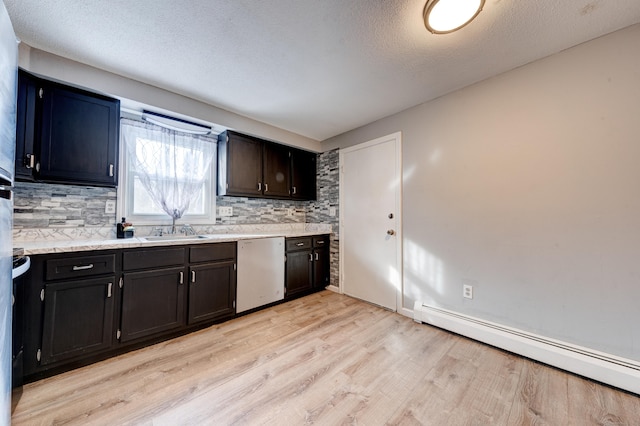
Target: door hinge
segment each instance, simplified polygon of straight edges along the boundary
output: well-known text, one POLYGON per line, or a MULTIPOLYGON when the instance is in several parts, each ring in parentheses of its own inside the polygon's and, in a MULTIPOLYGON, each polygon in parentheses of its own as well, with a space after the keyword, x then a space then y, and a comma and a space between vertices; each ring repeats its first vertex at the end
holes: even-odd
POLYGON ((36 354, 36 358, 39 363, 41 359, 41 349, 38 349, 36 354))
POLYGON ((116 338, 119 340, 121 337, 121 331, 119 328, 116 333, 116 338))
POLYGON ((46 289, 42 288, 40 294, 40 298, 43 303, 45 296, 45 290, 46 289))
POLYGON ((123 277, 120 277, 119 282, 119 288, 122 289, 123 287, 123 277))

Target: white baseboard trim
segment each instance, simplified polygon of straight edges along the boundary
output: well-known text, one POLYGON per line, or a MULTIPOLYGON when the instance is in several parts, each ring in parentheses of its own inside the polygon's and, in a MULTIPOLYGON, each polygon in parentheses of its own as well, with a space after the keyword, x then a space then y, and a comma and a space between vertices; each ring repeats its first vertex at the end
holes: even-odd
POLYGON ((425 305, 421 302, 415 302, 414 311, 414 321, 430 324, 488 344, 559 368, 583 376, 635 393, 640 395, 640 363, 635 361, 527 332, 440 308, 425 305))
POLYGON ((336 286, 332 285, 328 285, 328 286, 324 288, 326 289, 337 293, 341 293, 340 288, 336 286))
POLYGON ((414 313, 412 310, 408 309, 405 307, 401 307, 401 309, 397 312, 406 317, 413 318, 414 318, 414 313))

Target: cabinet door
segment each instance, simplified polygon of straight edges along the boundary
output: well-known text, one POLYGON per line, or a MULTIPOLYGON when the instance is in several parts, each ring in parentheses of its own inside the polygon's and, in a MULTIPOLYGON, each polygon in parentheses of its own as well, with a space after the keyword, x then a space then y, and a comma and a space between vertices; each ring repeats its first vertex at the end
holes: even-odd
POLYGON ((313 253, 314 259, 314 264, 313 285, 314 289, 321 289, 329 285, 330 281, 330 263, 329 248, 314 249, 313 253))
POLYGON ((37 82, 35 78, 20 70, 18 76, 17 111, 16 134, 15 171, 16 179, 23 180, 33 180, 33 171, 36 163, 35 146, 34 144, 36 136, 36 116, 37 82))
POLYGON ((272 143, 265 143, 264 147, 263 177, 264 181, 263 190, 264 197, 288 198, 290 187, 290 170, 289 149, 285 146, 272 143))
POLYGON ((119 101, 60 85, 49 83, 42 86, 42 121, 40 143, 41 159, 37 178, 47 181, 90 184, 106 186, 117 186, 117 169, 116 164, 119 135, 119 101))
POLYGON ((185 268, 179 267, 158 270, 128 273, 124 273, 122 293, 121 332, 121 343, 170 330, 179 328, 184 325, 185 320, 184 316, 185 268))
POLYGON ((317 173, 316 158, 316 154, 308 151, 293 149, 291 151, 291 194, 292 198, 303 200, 316 200, 316 177, 317 173))
POLYGON ((262 141, 230 132, 225 132, 219 137, 218 162, 218 195, 253 196, 262 196, 262 141))
POLYGON ((285 282, 286 282, 286 297, 288 298, 312 289, 312 272, 313 260, 311 251, 305 250, 300 251, 287 252, 286 257, 285 282))
POLYGON ((49 364, 110 348, 113 317, 113 286, 115 282, 114 276, 104 278, 55 283, 45 285, 44 312, 41 364, 49 364))
POLYGON ((236 273, 233 261, 229 261, 195 266, 190 267, 190 276, 188 318, 188 323, 193 324, 231 316, 235 315, 236 273))

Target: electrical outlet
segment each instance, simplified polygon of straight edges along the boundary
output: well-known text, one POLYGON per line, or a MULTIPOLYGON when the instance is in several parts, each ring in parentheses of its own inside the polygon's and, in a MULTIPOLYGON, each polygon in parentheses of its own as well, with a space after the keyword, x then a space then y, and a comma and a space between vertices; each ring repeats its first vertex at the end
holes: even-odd
POLYGON ((295 208, 288 208, 286 214, 288 215, 286 216, 293 217, 295 214, 295 208))
POLYGON ((329 216, 331 217, 335 217, 336 215, 336 208, 334 207, 330 207, 329 210, 329 216))
POLYGON ((473 286, 465 284, 463 286, 463 296, 464 298, 473 299, 473 286))
POLYGON ((233 207, 229 206, 222 206, 218 207, 218 215, 221 217, 228 217, 233 216, 233 207))
POLYGON ((116 201, 114 200, 107 200, 105 204, 105 214, 115 214, 116 210, 116 201))

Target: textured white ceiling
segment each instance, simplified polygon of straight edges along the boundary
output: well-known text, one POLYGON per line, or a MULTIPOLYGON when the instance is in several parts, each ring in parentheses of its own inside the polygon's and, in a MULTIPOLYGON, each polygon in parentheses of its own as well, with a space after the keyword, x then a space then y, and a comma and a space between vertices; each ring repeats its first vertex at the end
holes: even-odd
POLYGON ((487 0, 483 11, 474 22, 458 32, 447 35, 431 35, 424 27, 422 16, 424 0, 57 0, 4 0, 19 38, 30 46, 166 89, 317 140, 323 140, 457 89, 624 27, 640 22, 640 0, 487 0))

